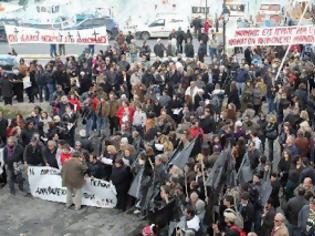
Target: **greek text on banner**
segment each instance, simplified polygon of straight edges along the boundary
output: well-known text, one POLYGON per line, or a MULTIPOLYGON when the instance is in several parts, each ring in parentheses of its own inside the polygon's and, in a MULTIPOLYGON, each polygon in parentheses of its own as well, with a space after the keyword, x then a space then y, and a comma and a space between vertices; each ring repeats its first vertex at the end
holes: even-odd
POLYGON ((107 34, 106 27, 101 27, 88 29, 78 30, 49 30, 34 28, 13 26, 9 25, 5 25, 5 29, 7 38, 9 44, 26 44, 30 43, 43 44, 74 44, 89 45, 93 44, 98 45, 108 45, 108 38, 107 34))
MULTIPOLYGON (((50 167, 42 167, 28 166, 28 177, 32 196, 40 198, 49 201, 66 203, 67 188, 62 187, 62 179, 60 175, 60 170, 50 167)), ((82 189, 82 203, 83 205, 99 207, 104 208, 112 208, 116 206, 117 201, 116 194, 116 190, 112 183, 102 180, 94 178, 87 178, 85 184, 82 189)))
POLYGON ((261 28, 241 28, 233 30, 227 34, 227 46, 230 47, 256 46, 270 46, 296 44, 315 44, 315 28, 312 24, 311 26, 293 26, 283 27, 261 28))

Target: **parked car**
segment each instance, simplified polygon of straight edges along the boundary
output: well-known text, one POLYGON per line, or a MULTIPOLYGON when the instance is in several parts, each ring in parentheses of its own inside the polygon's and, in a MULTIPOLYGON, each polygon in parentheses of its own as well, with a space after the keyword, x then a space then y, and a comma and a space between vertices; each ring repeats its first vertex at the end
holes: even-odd
POLYGON ((111 38, 115 37, 118 34, 119 30, 118 25, 112 18, 108 17, 103 17, 101 18, 92 18, 86 19, 75 25, 63 28, 66 30, 80 30, 89 28, 93 28, 97 27, 106 26, 107 33, 110 39, 111 38))
POLYGON ((6 54, 0 54, 0 67, 5 71, 8 73, 12 73, 12 68, 20 66, 19 65, 19 59, 18 57, 6 54))
POLYGON ((185 31, 190 28, 190 24, 188 19, 183 18, 185 17, 176 16, 172 15, 173 16, 166 16, 164 17, 162 16, 158 18, 149 24, 145 26, 139 27, 136 31, 136 36, 141 39, 146 40, 150 38, 167 38, 172 31, 173 30, 178 30, 179 26, 181 29, 185 31))

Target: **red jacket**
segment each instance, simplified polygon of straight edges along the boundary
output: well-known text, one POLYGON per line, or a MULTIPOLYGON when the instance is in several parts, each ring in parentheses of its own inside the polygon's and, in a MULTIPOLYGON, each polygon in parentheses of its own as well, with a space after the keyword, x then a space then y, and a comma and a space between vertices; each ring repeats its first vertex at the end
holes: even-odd
POLYGON ((192 137, 192 138, 196 138, 197 137, 201 134, 203 135, 204 133, 203 129, 199 127, 195 127, 197 128, 190 128, 190 130, 189 130, 192 137))
POLYGON ((76 111, 80 112, 81 108, 81 104, 79 100, 76 98, 72 98, 74 99, 69 99, 69 103, 73 105, 74 106, 76 106, 76 111))
POLYGON ((100 100, 96 97, 94 97, 92 101, 93 110, 96 112, 96 109, 98 105, 100 102, 100 100))
MULTIPOLYGON (((123 122, 122 120, 124 115, 124 107, 122 106, 120 106, 117 111, 116 115, 118 118, 119 123, 120 127, 123 122)), ((129 116, 128 117, 128 121, 131 125, 133 121, 134 112, 135 112, 134 108, 129 106, 128 109, 129 116)))
POLYGON ((61 164, 63 166, 65 161, 71 158, 72 154, 73 153, 66 153, 62 152, 60 156, 61 164))

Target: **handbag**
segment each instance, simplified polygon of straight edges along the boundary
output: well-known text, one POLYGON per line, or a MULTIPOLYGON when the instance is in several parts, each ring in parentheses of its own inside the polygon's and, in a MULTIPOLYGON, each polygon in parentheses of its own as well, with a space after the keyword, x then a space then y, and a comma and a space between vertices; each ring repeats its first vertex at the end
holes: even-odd
POLYGON ((269 139, 274 140, 277 138, 278 134, 277 130, 275 128, 273 131, 269 132, 266 133, 266 137, 269 139))

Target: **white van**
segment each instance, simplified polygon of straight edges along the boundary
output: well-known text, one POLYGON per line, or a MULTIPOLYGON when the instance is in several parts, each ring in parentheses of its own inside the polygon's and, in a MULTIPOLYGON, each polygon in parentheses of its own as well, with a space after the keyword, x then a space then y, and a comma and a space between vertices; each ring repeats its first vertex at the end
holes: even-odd
POLYGON ((136 32, 136 36, 141 39, 146 40, 150 38, 167 38, 173 30, 177 31, 180 26, 183 31, 185 31, 190 28, 189 20, 184 18, 185 17, 178 17, 176 16, 164 17, 161 16, 157 18, 152 22, 147 25, 137 29, 136 32))

